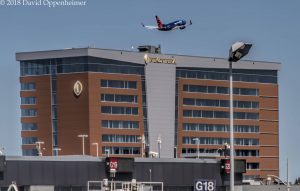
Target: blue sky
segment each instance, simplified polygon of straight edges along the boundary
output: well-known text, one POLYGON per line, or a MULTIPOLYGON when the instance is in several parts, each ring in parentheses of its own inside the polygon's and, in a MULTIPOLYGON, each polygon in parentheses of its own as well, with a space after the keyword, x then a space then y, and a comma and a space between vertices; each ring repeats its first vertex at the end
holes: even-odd
POLYGON ((192 1, 166 0, 162 1, 158 0, 147 1, 139 0, 120 1, 116 0, 87 0, 87 6, 81 7, 62 7, 54 8, 21 6, 15 7, 0 6, 0 85, 1 89, 0 110, 0 146, 4 145, 6 154, 13 155, 21 154, 20 122, 19 73, 19 67, 15 59, 15 52, 69 48, 74 47, 95 46, 101 48, 121 49, 130 50, 132 46, 136 47, 145 44, 161 45, 164 53, 220 57, 227 57, 230 45, 236 41, 246 41, 254 44, 246 59, 281 62, 282 68, 279 74, 280 105, 280 174, 282 179, 286 179, 286 158, 289 157, 290 177, 293 181, 300 176, 300 165, 298 161, 300 154, 298 147, 300 143, 300 120, 298 108, 300 108, 299 96, 300 92, 299 66, 298 59, 300 39, 299 11, 300 1, 294 0, 285 1, 277 0, 254 0, 248 1, 234 0, 222 1, 212 0, 192 1), (163 22, 172 21, 179 18, 192 19, 193 25, 185 30, 179 31, 165 32, 145 30, 141 26, 141 22, 151 25, 155 24, 154 15, 159 15, 163 22))

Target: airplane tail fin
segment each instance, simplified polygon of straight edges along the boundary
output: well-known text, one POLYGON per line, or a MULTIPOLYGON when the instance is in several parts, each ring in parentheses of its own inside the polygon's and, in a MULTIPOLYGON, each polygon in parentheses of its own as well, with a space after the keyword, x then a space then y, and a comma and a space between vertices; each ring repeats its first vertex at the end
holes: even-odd
POLYGON ((163 26, 163 24, 159 17, 156 15, 155 17, 156 19, 158 28, 162 28, 163 26))

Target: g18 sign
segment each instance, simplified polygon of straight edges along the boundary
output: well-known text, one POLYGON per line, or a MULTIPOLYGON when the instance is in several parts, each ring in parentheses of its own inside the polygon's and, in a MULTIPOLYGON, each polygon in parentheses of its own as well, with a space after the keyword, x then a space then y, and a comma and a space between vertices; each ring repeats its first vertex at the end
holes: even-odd
POLYGON ((214 180, 206 180, 198 179, 200 180, 195 180, 194 189, 194 191, 215 191, 216 189, 216 181, 214 180))

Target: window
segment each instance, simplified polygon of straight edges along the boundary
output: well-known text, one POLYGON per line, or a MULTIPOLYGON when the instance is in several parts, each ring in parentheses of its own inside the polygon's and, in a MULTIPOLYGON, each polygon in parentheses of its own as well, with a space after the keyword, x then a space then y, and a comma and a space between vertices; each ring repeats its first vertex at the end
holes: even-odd
MULTIPOLYGON (((204 118, 229 118, 229 112, 223 111, 214 111, 196 110, 183 110, 183 116, 186 117, 204 118)), ((234 119, 241 119, 254 120, 258 120, 259 118, 259 113, 238 112, 234 112, 234 119)))
MULTIPOLYGON (((183 91, 187 92, 200 93, 204 93, 221 94, 229 94, 229 89, 228 87, 214 86, 193 85, 188 84, 184 84, 183 87, 183 91)), ((259 91, 258 89, 248 88, 233 88, 233 94, 238 95, 259 96, 259 91)))
POLYGON ((131 89, 137 89, 137 82, 135 81, 130 81, 114 80, 101 80, 101 87, 110 88, 114 88, 131 89))
POLYGON ((38 152, 37 149, 23 149, 22 151, 22 155, 25 156, 38 156, 38 152))
POLYGON ((140 136, 136 135, 102 135, 102 141, 105 142, 110 142, 127 143, 135 143, 139 142, 138 137, 140 136))
POLYGON ((35 123, 22 123, 22 131, 30 131, 37 130, 37 124, 35 123))
POLYGON ((246 169, 249 170, 255 170, 259 169, 259 163, 247 163, 246 165, 246 169))
POLYGON ((137 95, 128 95, 112 94, 102 94, 101 97, 101 101, 117 102, 121 102, 136 103, 138 102, 137 95))
MULTIPOLYGON (((225 143, 229 143, 229 138, 208 137, 207 137, 183 137, 182 140, 184 145, 185 144, 197 145, 197 138, 199 139, 199 144, 202 145, 224 145, 225 143)), ((234 139, 235 145, 246 146, 254 146, 259 145, 259 141, 258 139, 244 138, 236 138, 234 139)))
POLYGON ((22 61, 20 62, 20 66, 21 72, 20 70, 21 76, 36 75, 42 75, 49 74, 50 72, 50 60, 33 60, 31 61, 22 61))
MULTIPOLYGON (((240 70, 234 69, 233 72, 233 80, 236 81, 250 82, 269 83, 277 83, 277 71, 252 70, 240 70)), ((204 69, 196 68, 192 69, 192 68, 187 69, 179 68, 181 69, 177 69, 176 73, 177 77, 186 78, 204 79, 217 80, 227 80, 229 79, 228 70, 220 69, 204 69)))
POLYGON ((52 139, 53 137, 53 146, 56 147, 58 146, 58 137, 57 132, 53 132, 52 139))
MULTIPOLYGON (((183 130, 186 131, 203 131, 224 132, 228 132, 229 130, 229 125, 223 124, 206 124, 188 123, 183 123, 183 130)), ((254 133, 259 132, 259 126, 247 125, 234 125, 234 132, 243 133, 254 133)))
POLYGON ((119 107, 115 106, 117 107, 111 106, 102 106, 101 108, 101 112, 107 114, 124 115, 138 115, 138 108, 136 107, 119 107))
POLYGON ((259 156, 259 150, 235 150, 236 154, 236 156, 245 156, 243 157, 247 156, 245 157, 259 156))
POLYGON ((114 128, 119 129, 117 128, 122 129, 138 129, 139 127, 139 122, 137 121, 117 121, 107 120, 103 120, 102 123, 102 128, 114 128))
POLYGON ((140 148, 138 147, 102 147, 102 154, 106 155, 110 154, 115 155, 139 155, 140 153, 140 148))
POLYGON ((33 117, 37 116, 37 110, 35 109, 21 109, 21 116, 24 117, 33 117))
POLYGON ((22 143, 23 145, 28 144, 34 144, 38 141, 37 137, 23 137, 22 139, 22 143))
MULTIPOLYGON (((184 98, 183 99, 183 105, 197 106, 214 107, 229 107, 229 100, 218 100, 202 99, 184 98)), ((234 100, 233 105, 235 108, 248 108, 250 109, 259 108, 259 102, 245 101, 235 101, 234 100)))
POLYGON ((32 82, 28 83, 21 83, 21 91, 32 91, 36 90, 36 84, 32 82))
POLYGON ((24 105, 31 105, 36 104, 36 97, 21 97, 21 104, 24 105))

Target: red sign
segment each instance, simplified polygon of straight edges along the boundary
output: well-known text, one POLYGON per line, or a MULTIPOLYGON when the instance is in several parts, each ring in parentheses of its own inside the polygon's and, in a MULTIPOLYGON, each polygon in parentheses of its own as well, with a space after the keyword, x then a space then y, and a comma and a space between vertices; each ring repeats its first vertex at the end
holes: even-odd
POLYGON ((225 159, 225 173, 229 174, 230 172, 230 159, 225 159))
POLYGON ((109 158, 109 166, 110 170, 117 170, 118 166, 118 162, 117 158, 109 158))

